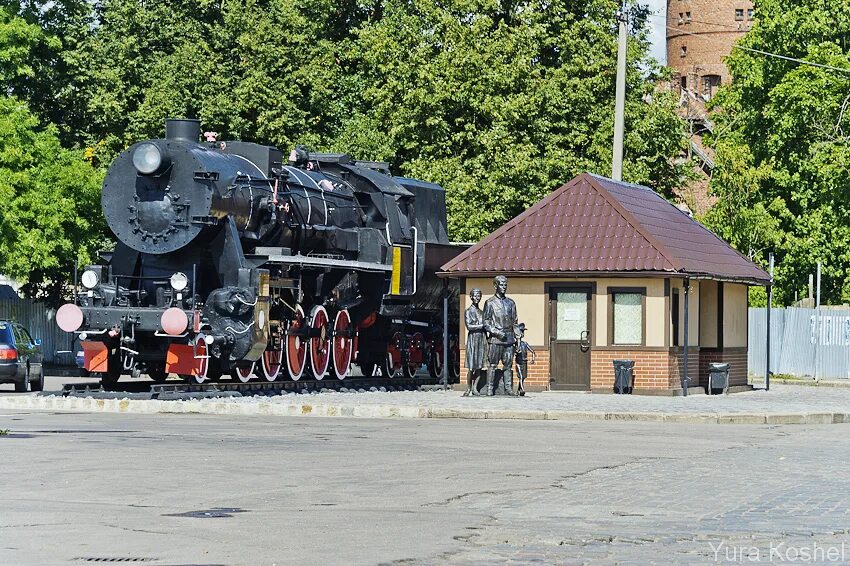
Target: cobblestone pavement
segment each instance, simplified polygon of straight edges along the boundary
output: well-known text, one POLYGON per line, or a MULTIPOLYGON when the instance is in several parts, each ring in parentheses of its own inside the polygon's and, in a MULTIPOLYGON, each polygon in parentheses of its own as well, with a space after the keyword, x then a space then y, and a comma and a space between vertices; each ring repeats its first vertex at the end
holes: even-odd
POLYGON ((850 562, 850 475, 845 471, 850 454, 850 423, 830 426, 706 426, 616 422, 317 419, 162 414, 144 415, 0 411, 0 429, 11 429, 0 441, 4 479, 0 485, 0 564, 73 564, 143 558, 151 565, 180 564, 699 564, 850 562), (187 512, 218 509, 225 517, 213 519, 187 517, 187 512))
POLYGON ((467 548, 452 557, 454 562, 473 564, 488 562, 527 563, 537 561, 562 564, 607 563, 626 564, 787 563, 830 562, 850 564, 850 480, 837 453, 848 454, 846 441, 836 452, 824 446, 804 448, 781 433, 774 444, 735 447, 685 459, 642 458, 616 466, 603 466, 578 475, 564 475, 545 488, 526 493, 495 495, 480 500, 471 496, 463 505, 468 509, 503 509, 494 520, 468 539, 477 548, 467 548), (504 527, 511 524, 523 524, 522 529, 504 527))

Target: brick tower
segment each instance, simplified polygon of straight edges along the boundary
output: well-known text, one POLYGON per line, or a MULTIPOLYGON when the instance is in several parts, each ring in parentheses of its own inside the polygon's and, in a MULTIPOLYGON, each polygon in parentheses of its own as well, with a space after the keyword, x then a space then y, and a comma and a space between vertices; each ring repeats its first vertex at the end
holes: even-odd
POLYGON ((748 31, 753 20, 753 2, 748 0, 667 0, 667 63, 678 75, 676 80, 679 87, 705 100, 710 99, 721 84, 727 84, 731 79, 723 60, 730 53, 733 43, 748 31))

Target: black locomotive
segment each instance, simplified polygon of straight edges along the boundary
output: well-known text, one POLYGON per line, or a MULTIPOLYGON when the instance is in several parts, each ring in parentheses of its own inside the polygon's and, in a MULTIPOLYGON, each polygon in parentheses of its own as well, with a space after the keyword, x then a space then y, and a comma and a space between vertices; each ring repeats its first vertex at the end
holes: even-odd
MULTIPOLYGON (((107 173, 102 190, 102 211, 118 242, 113 252, 103 253, 104 265, 87 265, 80 278, 84 289, 56 313, 60 328, 80 335, 86 370, 101 376, 105 385, 113 385, 122 374, 146 373, 159 382, 172 373, 199 382, 229 374, 244 382, 257 375, 266 380, 334 377, 344 379, 355 361, 365 376, 413 377, 424 363, 433 379, 442 373, 443 298, 449 296, 456 314, 457 289, 437 280, 435 270, 463 249, 447 240, 445 193, 439 185, 391 175, 386 163, 356 161, 343 154, 311 154, 299 146, 285 160, 277 148, 250 143, 214 141, 212 133, 201 143, 198 120, 166 120, 166 138, 139 142, 118 156, 107 173)), ((457 380, 459 362, 456 331, 451 333, 449 379, 457 380)))

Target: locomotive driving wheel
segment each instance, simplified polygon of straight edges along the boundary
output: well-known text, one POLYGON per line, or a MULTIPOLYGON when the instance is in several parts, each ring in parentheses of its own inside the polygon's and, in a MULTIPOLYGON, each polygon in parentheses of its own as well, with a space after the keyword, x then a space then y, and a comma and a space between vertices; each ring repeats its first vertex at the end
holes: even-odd
POLYGON ((290 378, 294 381, 299 380, 303 374, 306 361, 307 345, 309 340, 305 338, 303 333, 306 324, 304 312, 301 305, 296 305, 295 313, 292 321, 290 322, 285 341, 286 347, 286 352, 287 368, 290 378))
POLYGON ((354 341, 349 335, 351 328, 351 321, 350 316, 347 310, 342 310, 337 313, 334 324, 334 335, 332 341, 332 362, 334 373, 340 381, 349 375, 353 353, 354 341))
POLYGON ((232 376, 234 380, 242 383, 246 383, 250 381, 255 371, 256 363, 251 363, 250 366, 243 367, 235 366, 232 371, 232 376))
POLYGON ((324 307, 320 305, 315 305, 312 310, 310 319, 311 333, 309 348, 311 365, 314 376, 316 380, 321 380, 327 372, 330 360, 330 345, 331 341, 329 337, 328 328, 329 317, 324 307))
POLYGON ((434 380, 438 380, 442 378, 442 367, 443 365, 442 348, 437 346, 432 346, 428 353, 428 361, 427 366, 430 378, 434 380))
POLYGON ((423 362, 424 336, 418 332, 409 337, 408 350, 408 363, 402 367, 404 377, 410 379, 415 377, 416 373, 421 366, 423 362))
POLYGON ((382 375, 389 378, 393 378, 397 376, 401 367, 401 350, 402 336, 401 332, 396 332, 387 346, 387 353, 381 363, 381 369, 382 375))
POLYGON ((283 341, 278 348, 275 348, 272 340, 269 344, 264 352, 261 361, 262 371, 266 380, 270 382, 277 380, 281 372, 284 354, 283 341))

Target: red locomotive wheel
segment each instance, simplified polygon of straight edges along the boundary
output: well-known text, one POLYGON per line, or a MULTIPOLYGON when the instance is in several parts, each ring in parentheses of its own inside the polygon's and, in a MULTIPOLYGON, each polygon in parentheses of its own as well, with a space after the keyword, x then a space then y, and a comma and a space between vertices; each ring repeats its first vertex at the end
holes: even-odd
POLYGON ((243 383, 249 382, 253 376, 256 364, 252 363, 249 367, 234 367, 232 373, 232 377, 237 380, 243 383))
POLYGON ((421 333, 417 332, 410 337, 408 347, 408 363, 403 369, 405 378, 414 378, 417 372, 423 363, 424 343, 424 337, 421 333))
POLYGON ((207 380, 209 365, 209 358, 205 357, 208 355, 206 342, 204 340, 202 336, 199 336, 197 345, 195 349, 197 356, 194 361, 194 366, 191 375, 181 375, 181 377, 187 381, 202 384, 207 380))
POLYGON ((330 362, 330 345, 331 341, 328 335, 328 326, 329 320, 326 309, 320 305, 315 305, 311 311, 310 324, 312 331, 315 335, 310 338, 310 358, 312 370, 315 379, 320 380, 325 376, 330 362))
POLYGON ((428 358, 428 369, 430 377, 436 380, 442 378, 442 370, 443 362, 442 347, 439 345, 433 345, 429 351, 428 358))
POLYGON ((261 364, 264 377, 267 381, 272 382, 278 379, 282 368, 283 352, 283 347, 277 348, 273 348, 271 342, 262 356, 261 364))
POLYGON ((290 378, 294 381, 299 380, 303 374, 306 360, 307 346, 309 340, 300 335, 296 334, 303 331, 305 327, 305 317, 303 309, 301 305, 297 305, 295 314, 293 319, 290 323, 286 338, 286 349, 287 367, 290 378))
POLYGON ((386 377, 392 378, 397 376, 398 372, 401 368, 401 348, 402 336, 401 332, 396 332, 387 346, 387 354, 382 364, 381 363, 382 374, 386 377))
POLYGON ((334 326, 334 336, 332 341, 333 359, 333 367, 336 377, 341 380, 348 376, 350 369, 354 347, 354 339, 347 335, 351 327, 351 321, 350 316, 347 310, 340 310, 336 316, 334 326))

